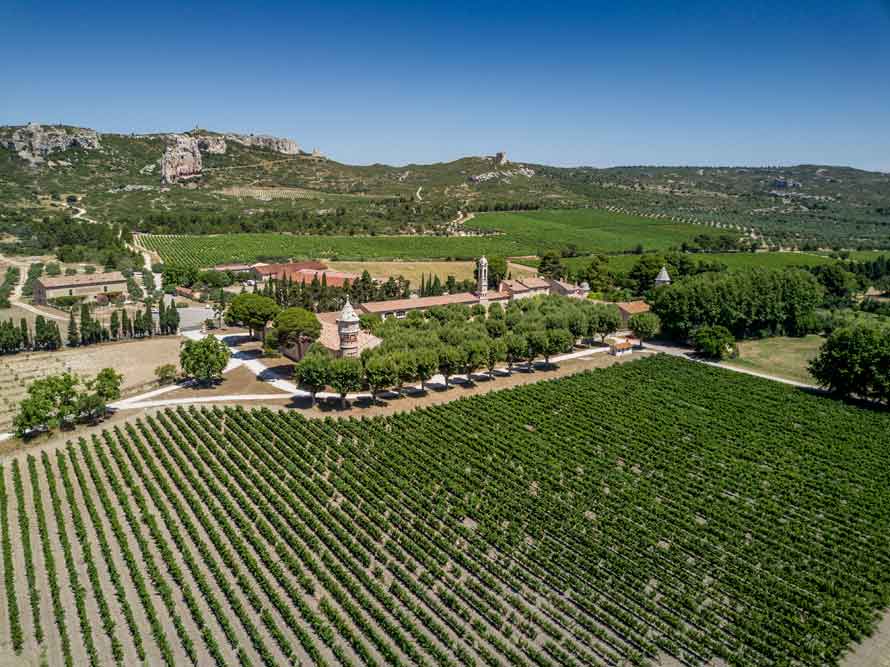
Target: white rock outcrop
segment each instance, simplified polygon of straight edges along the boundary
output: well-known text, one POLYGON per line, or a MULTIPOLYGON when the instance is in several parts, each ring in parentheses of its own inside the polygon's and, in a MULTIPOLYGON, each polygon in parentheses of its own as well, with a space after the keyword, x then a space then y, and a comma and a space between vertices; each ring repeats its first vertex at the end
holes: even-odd
POLYGON ((26 126, 18 128, 4 141, 7 148, 14 151, 23 159, 33 162, 41 162, 51 153, 64 151, 73 148, 79 148, 87 150, 94 150, 100 148, 100 141, 98 133, 94 130, 87 128, 75 128, 51 126, 44 126, 32 122, 26 126))
POLYGON ((289 155, 297 155, 300 151, 299 145, 293 140, 286 138, 275 137, 268 135, 260 135, 226 134, 225 139, 245 146, 266 149, 279 153, 289 155))
POLYGON ((198 139, 185 135, 170 135, 170 141, 160 162, 161 178, 163 183, 172 183, 197 177, 201 175, 203 167, 201 154, 198 139))
POLYGON ((225 154, 227 147, 225 137, 201 135, 197 137, 198 145, 200 150, 205 153, 212 154, 225 154))

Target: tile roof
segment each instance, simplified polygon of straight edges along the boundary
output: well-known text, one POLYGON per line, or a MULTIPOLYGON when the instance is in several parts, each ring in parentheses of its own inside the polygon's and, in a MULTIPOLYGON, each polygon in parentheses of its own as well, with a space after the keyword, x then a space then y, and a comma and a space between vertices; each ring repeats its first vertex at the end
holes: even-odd
POLYGON ((332 287, 342 287, 347 280, 352 284, 359 280, 360 276, 356 274, 327 270, 318 271, 314 269, 305 268, 289 274, 289 278, 295 282, 300 282, 311 283, 316 276, 320 283, 324 275, 327 286, 332 287))
POLYGON ((619 308, 620 311, 630 314, 637 314, 650 311, 650 305, 643 301, 634 301, 630 302, 623 302, 614 304, 619 308))
POLYGON ((498 289, 505 289, 510 291, 514 293, 520 293, 525 292, 530 290, 517 280, 510 279, 506 279, 501 281, 498 289))
POLYGON ((473 293, 458 293, 448 295, 392 300, 387 301, 371 302, 361 304, 360 309, 367 313, 385 313, 402 310, 414 310, 454 304, 472 304, 480 302, 478 296, 473 293))
POLYGON ((274 276, 279 278, 299 272, 304 269, 319 271, 323 271, 327 269, 325 264, 321 262, 312 260, 307 261, 272 264, 265 264, 259 263, 252 266, 253 270, 262 276, 274 276))
POLYGON ((96 285, 100 285, 119 282, 126 282, 126 278, 118 271, 106 273, 80 274, 68 276, 42 277, 37 280, 43 287, 48 289, 64 287, 70 287, 96 285))
POLYGON ((524 277, 517 280, 529 289, 550 289, 550 283, 548 279, 537 277, 524 277))

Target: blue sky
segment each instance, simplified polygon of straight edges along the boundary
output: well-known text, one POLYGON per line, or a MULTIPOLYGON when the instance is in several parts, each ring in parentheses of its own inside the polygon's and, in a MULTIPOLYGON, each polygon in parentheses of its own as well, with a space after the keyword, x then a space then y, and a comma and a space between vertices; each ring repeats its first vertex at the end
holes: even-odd
POLYGON ((826 163, 890 171, 890 0, 719 3, 691 0, 680 2, 487 2, 209 3, 45 2, 6 0, 0 31, 0 124, 61 121, 113 132, 179 131, 193 127, 284 135, 347 163, 435 162, 504 149, 515 160, 562 165, 692 164, 697 165, 826 163))

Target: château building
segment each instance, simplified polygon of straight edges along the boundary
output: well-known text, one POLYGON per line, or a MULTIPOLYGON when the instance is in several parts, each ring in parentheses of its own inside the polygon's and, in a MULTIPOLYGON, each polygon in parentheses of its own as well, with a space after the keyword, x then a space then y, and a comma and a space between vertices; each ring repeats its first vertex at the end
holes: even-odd
POLYGON ((477 286, 475 291, 426 297, 419 297, 362 303, 354 307, 348 300, 341 311, 322 313, 316 315, 323 327, 318 341, 337 355, 345 357, 357 357, 363 349, 379 345, 381 341, 369 333, 360 329, 360 314, 376 315, 384 319, 392 317, 403 320, 410 311, 424 311, 434 307, 458 304, 468 306, 481 305, 487 308, 492 302, 505 304, 511 301, 540 295, 551 294, 575 298, 586 298, 589 291, 588 284, 574 285, 566 282, 537 277, 524 278, 501 281, 496 292, 488 289, 488 260, 483 256, 477 262, 477 286))

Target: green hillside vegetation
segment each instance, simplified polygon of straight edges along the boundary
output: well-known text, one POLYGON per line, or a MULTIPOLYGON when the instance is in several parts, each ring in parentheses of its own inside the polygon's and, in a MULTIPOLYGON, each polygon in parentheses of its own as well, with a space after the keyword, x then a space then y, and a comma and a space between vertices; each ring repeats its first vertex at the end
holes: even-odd
MULTIPOLYGON (((454 217, 457 210, 484 211, 580 207, 610 208, 682 222, 719 223, 725 230, 754 229, 770 247, 890 248, 890 175, 841 167, 800 166, 777 168, 700 168, 682 167, 561 168, 512 162, 499 166, 489 157, 473 157, 427 165, 349 165, 307 155, 290 156, 228 142, 225 155, 203 154, 204 176, 189 183, 161 187, 156 163, 164 151, 165 140, 162 135, 144 136, 101 134, 101 148, 94 151, 74 149, 48 156, 54 166, 32 167, 5 148, 0 149, 0 233, 11 219, 39 218, 63 207, 66 196, 75 194, 94 220, 122 223, 140 231, 173 231, 139 228, 150 215, 202 219, 219 217, 247 225, 259 213, 318 216, 338 215, 321 234, 348 233, 350 228, 386 233, 439 224, 454 217), (298 188, 299 196, 272 197, 232 196, 242 188, 298 188)), ((0 129, 0 138, 12 133, 9 127, 0 129)))

